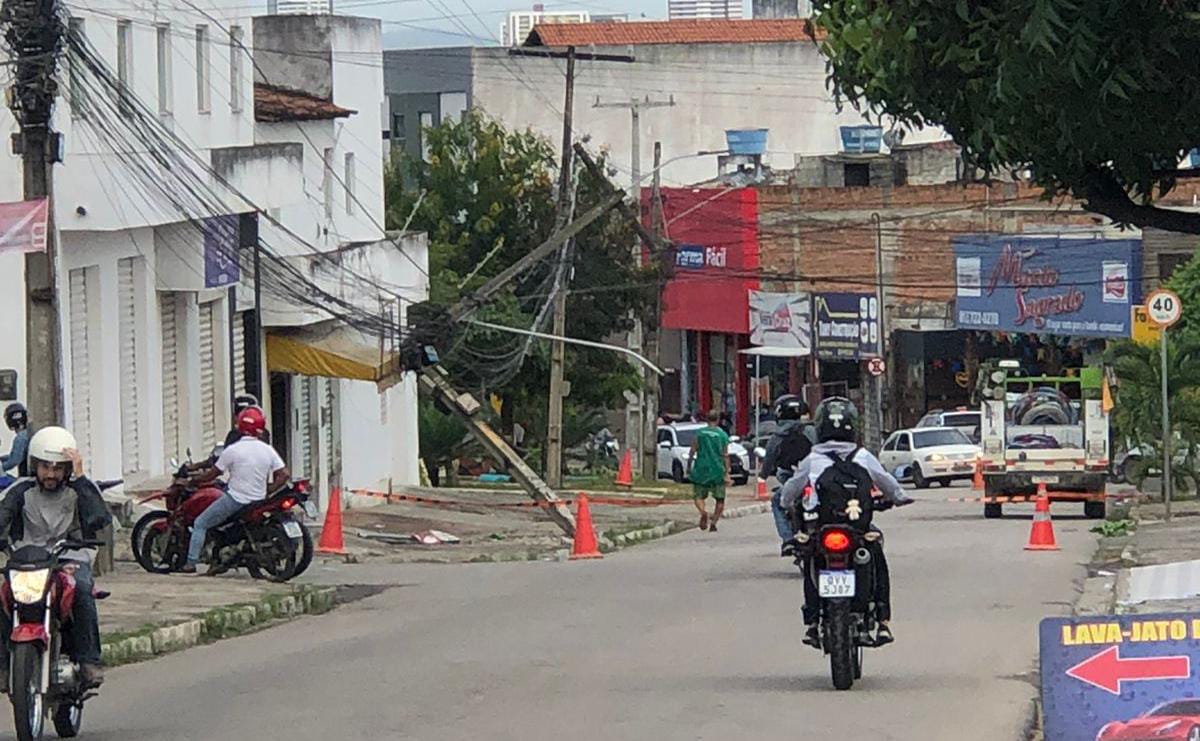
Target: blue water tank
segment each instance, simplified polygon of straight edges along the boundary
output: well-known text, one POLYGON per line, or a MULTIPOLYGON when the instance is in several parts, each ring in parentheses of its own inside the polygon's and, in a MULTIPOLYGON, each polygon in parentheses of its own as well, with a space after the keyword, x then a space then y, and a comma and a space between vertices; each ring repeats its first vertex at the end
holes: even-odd
POLYGON ((769 129, 736 129, 726 131, 727 147, 732 155, 762 155, 766 153, 769 129))
POLYGON ((843 148, 843 152, 852 154, 879 153, 882 145, 882 126, 858 125, 856 126, 841 126, 840 131, 843 148))

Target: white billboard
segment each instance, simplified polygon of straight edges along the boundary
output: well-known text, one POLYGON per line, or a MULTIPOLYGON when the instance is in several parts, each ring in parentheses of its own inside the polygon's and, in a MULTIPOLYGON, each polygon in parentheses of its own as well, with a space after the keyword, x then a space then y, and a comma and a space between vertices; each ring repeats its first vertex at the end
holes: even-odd
POLYGON ((810 355, 812 348, 812 302, 809 294, 799 293, 784 294, 750 290, 749 295, 749 310, 750 340, 752 344, 763 346, 789 348, 796 351, 794 355, 810 355))

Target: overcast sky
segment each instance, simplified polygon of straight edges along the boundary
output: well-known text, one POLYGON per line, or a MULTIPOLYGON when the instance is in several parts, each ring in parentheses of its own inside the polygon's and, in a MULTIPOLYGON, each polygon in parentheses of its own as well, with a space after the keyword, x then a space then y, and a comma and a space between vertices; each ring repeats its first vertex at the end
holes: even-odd
MULTIPOLYGON (((380 17, 385 21, 385 46, 468 45, 495 41, 505 17, 509 11, 531 9, 535 0, 334 0, 336 12, 349 14, 380 17)), ((665 18, 667 0, 559 0, 542 2, 547 10, 587 10, 593 13, 626 13, 632 17, 665 18)))

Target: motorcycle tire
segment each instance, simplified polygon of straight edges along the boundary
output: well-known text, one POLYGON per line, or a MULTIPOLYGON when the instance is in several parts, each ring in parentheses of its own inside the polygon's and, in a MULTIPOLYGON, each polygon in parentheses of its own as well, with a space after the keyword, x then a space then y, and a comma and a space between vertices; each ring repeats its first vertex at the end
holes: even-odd
POLYGON ((81 730, 83 707, 82 702, 67 704, 60 704, 55 710, 53 716, 53 722, 57 735, 61 738, 72 738, 77 736, 81 730))
POLYGON ((855 677, 855 661, 857 648, 855 644, 849 602, 834 602, 828 606, 826 621, 827 644, 830 660, 832 681, 835 689, 841 691, 849 690, 853 685, 855 677))
POLYGON ((280 523, 273 522, 268 525, 251 530, 251 536, 262 536, 261 541, 256 544, 255 553, 250 555, 245 566, 253 578, 266 580, 276 583, 286 582, 296 575, 297 561, 297 548, 280 523), (260 561, 258 554, 261 550, 267 552, 268 562, 260 561))
POLYGON ((314 545, 312 536, 310 531, 304 523, 300 523, 302 534, 302 550, 296 565, 293 577, 302 575, 310 566, 314 556, 314 545))
POLYGON ((153 547, 155 539, 159 537, 172 537, 170 533, 163 534, 155 531, 150 527, 156 522, 167 520, 169 516, 168 512, 157 511, 148 513, 141 518, 134 526, 131 537, 131 546, 136 560, 141 567, 148 572, 158 574, 166 574, 178 569, 179 554, 174 554, 166 561, 154 558, 153 547))
POLYGON ((10 679, 10 700, 13 707, 14 727, 18 741, 35 741, 43 736, 45 719, 45 698, 40 692, 42 652, 32 643, 18 643, 12 649, 12 675, 10 679))

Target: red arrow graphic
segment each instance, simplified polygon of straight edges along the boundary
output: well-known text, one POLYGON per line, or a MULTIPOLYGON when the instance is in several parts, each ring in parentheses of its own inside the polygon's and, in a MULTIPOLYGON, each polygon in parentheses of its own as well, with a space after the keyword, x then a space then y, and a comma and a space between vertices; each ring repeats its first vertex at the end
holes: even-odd
POLYGON ((1190 677, 1190 656, 1176 656, 1120 659, 1118 646, 1112 646, 1067 670, 1067 675, 1115 695, 1120 695, 1120 682, 1175 679, 1186 679, 1190 677))

